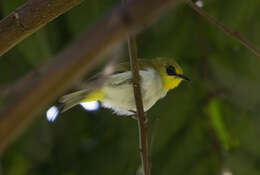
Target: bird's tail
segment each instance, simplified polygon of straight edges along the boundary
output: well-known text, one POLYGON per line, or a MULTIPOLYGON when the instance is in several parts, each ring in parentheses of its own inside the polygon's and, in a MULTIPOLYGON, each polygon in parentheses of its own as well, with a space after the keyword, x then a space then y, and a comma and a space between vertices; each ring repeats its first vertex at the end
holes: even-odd
POLYGON ((58 101, 58 106, 60 110, 60 112, 64 112, 68 110, 78 104, 85 98, 86 98, 86 97, 89 92, 89 90, 87 89, 83 89, 85 90, 82 90, 68 94, 61 97, 58 101))
POLYGON ((104 92, 100 89, 96 89, 98 90, 90 91, 89 89, 85 89, 83 90, 82 90, 72 93, 62 96, 58 101, 58 107, 60 110, 60 112, 64 112, 68 110, 78 104, 82 102, 86 102, 102 100, 104 97, 104 92))

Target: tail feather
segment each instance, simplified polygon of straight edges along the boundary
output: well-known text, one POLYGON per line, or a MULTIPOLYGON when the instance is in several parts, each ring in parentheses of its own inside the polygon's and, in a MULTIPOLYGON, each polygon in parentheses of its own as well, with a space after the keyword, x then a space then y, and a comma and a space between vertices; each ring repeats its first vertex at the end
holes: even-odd
POLYGON ((78 104, 85 98, 89 91, 86 89, 84 90, 79 91, 72 93, 68 94, 61 97, 58 102, 59 103, 60 111, 63 112, 64 112, 68 110, 78 104))

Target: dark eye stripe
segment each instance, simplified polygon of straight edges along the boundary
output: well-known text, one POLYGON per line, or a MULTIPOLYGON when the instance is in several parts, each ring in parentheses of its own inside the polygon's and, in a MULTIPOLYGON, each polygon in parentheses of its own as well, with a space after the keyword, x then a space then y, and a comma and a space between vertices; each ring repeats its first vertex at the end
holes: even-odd
POLYGON ((169 66, 167 66, 166 71, 168 75, 176 75, 176 69, 171 65, 169 66))

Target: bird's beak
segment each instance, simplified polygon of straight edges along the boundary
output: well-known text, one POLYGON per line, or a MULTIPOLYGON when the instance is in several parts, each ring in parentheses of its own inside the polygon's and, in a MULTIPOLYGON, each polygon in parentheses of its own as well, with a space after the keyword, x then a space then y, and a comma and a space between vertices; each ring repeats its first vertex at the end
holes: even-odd
POLYGON ((183 80, 188 81, 190 81, 190 79, 184 75, 179 74, 175 75, 183 80))

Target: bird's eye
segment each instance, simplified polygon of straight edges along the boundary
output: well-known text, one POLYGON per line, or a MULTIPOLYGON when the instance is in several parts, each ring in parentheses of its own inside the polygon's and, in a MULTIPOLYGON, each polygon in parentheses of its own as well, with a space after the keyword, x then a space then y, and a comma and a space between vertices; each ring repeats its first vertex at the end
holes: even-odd
POLYGON ((173 66, 169 65, 171 66, 167 66, 166 71, 168 75, 176 75, 176 70, 173 66))

